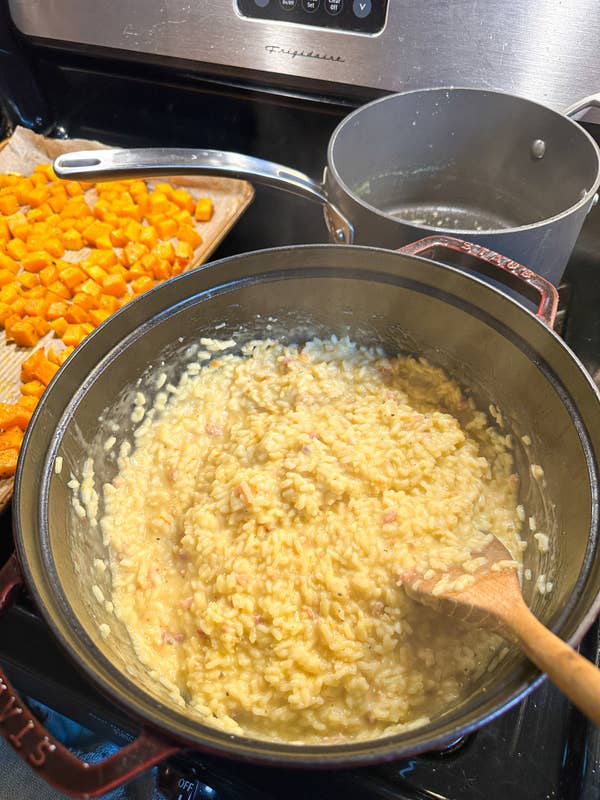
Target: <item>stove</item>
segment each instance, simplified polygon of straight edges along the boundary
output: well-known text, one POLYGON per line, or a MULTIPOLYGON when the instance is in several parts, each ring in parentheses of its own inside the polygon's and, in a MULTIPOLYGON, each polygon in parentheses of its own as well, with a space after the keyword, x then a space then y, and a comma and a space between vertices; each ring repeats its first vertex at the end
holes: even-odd
MULTIPOLYGON (((189 146, 234 150, 288 164, 316 177, 322 172, 328 139, 338 122, 358 103, 398 86, 390 77, 390 63, 384 61, 378 82, 365 66, 360 86, 351 87, 338 61, 326 64, 333 82, 325 84, 320 71, 326 50, 299 46, 303 55, 278 54, 303 65, 273 73, 262 64, 260 71, 248 70, 246 49, 224 65, 220 50, 211 69, 208 65, 211 48, 203 40, 194 59, 168 58, 169 40, 164 13, 154 36, 140 37, 143 27, 133 1, 121 4, 129 16, 125 28, 111 22, 105 47, 97 46, 98 28, 82 31, 83 21, 95 19, 92 9, 103 4, 58 2, 52 3, 10 1, 15 27, 6 4, 0 6, 0 134, 7 135, 16 123, 50 135, 95 138, 116 146, 189 146), (60 12, 83 9, 78 35, 74 20, 60 12), (133 57, 136 41, 146 57, 133 57), (129 29, 129 44, 121 39, 129 29)), ((377 798, 384 800, 438 800, 462 798, 496 800, 596 798, 600 795, 600 733, 547 681, 525 700, 478 731, 442 751, 368 768, 322 772, 281 770, 236 763, 192 752, 174 759, 159 771, 159 784, 170 797, 227 800, 275 800, 282 797, 377 798)), ((135 724, 88 685, 66 658, 26 597, 0 621, 0 660, 19 691, 121 744, 137 733, 135 724)), ((589 215, 561 287, 560 332, 600 384, 600 213, 600 206, 589 215)), ((366 17, 329 14, 322 8, 314 18, 286 16, 288 8, 296 15, 320 3, 310 0, 280 2, 270 18, 264 0, 236 0, 234 34, 243 20, 266 47, 282 29, 287 50, 290 32, 311 30, 326 43, 343 36, 376 37, 390 31, 401 0, 364 0, 365 6, 377 5, 377 14, 362 24, 366 17)), ((327 240, 321 209, 292 196, 258 186, 254 203, 213 255, 217 258, 263 247, 327 240)), ((560 53, 564 64, 571 65, 562 82, 547 74, 539 85, 532 79, 520 92, 557 105, 592 91, 588 78, 598 72, 591 49, 585 69, 570 68, 582 59, 583 39, 576 58, 560 53)), ((596 622, 581 645, 583 655, 600 664, 600 628, 596 622)), ((10 510, 0 518, 0 565, 12 551, 10 510)), ((520 86, 499 71, 494 86, 515 90, 520 86)), ((421 85, 437 83, 429 62, 421 85)), ((592 120, 587 129, 599 140, 600 129, 592 120)), ((359 44, 367 57, 374 38, 359 44)), ((413 61, 409 80, 401 85, 416 86, 413 61)), ((184 11, 176 10, 168 19, 184 19, 184 11)), ((475 2, 480 12, 490 3, 475 2)), ((593 2, 581 3, 592 14, 593 2)), ((523 16, 526 3, 516 3, 523 16)), ((198 1, 195 13, 208 4, 198 1)), ((416 58, 413 46, 406 58, 416 58)))

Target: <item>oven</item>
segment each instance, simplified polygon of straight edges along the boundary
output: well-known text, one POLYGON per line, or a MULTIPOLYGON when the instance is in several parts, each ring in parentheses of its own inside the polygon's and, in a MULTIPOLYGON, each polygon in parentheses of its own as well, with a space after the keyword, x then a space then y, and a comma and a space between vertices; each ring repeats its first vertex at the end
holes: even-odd
MULTIPOLYGON (((97 139, 111 145, 201 147, 237 151, 291 165, 319 180, 331 131, 354 107, 389 92, 438 85, 498 88, 535 99, 559 110, 600 88, 600 2, 568 0, 562 4, 521 0, 508 6, 491 0, 442 4, 429 0, 416 4, 403 0, 196 0, 192 2, 126 0, 114 7, 91 0, 12 0, 0 7, 1 123, 3 138, 18 124, 52 136, 97 139)), ((446 749, 375 767, 327 772, 299 772, 234 763, 191 752, 160 767, 156 779, 168 797, 271 800, 314 797, 437 800, 444 798, 597 798, 600 793, 600 733, 547 681, 521 703, 465 739, 454 742, 446 749)), ((0 622, 0 659, 19 691, 121 744, 135 735, 136 725, 91 688, 64 656, 26 596, 0 622)), ((600 385, 600 208, 590 212, 560 287, 559 331, 600 385)), ((265 187, 256 187, 255 200, 215 253, 215 258, 271 246, 328 240, 321 207, 265 187)), ((600 630, 596 622, 581 645, 582 654, 599 664, 600 630)), ((0 564, 8 558, 11 548, 10 509, 1 517, 0 564)), ((582 123, 599 142, 600 118, 591 111, 582 123)))

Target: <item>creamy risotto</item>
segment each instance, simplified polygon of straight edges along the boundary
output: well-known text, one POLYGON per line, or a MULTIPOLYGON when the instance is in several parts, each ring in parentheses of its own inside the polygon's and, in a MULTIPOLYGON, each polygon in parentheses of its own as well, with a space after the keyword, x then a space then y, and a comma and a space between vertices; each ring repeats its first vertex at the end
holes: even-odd
MULTIPOLYGON (((423 360, 385 357, 382 352, 335 340, 296 346, 265 341, 246 346, 243 356, 213 354, 212 362, 190 367, 178 387, 159 393, 153 417, 142 422, 133 452, 120 456, 118 476, 104 490, 103 532, 110 546, 114 610, 130 632, 138 657, 188 712, 216 728, 263 738, 316 743, 370 738, 418 724, 457 702, 487 668, 500 643, 492 634, 465 627, 413 602, 398 583, 402 577, 458 565, 466 577, 479 566, 475 556, 494 533, 521 559, 516 479, 509 442, 446 375, 423 360)), ((133 410, 138 422, 146 415, 143 397, 133 410)))

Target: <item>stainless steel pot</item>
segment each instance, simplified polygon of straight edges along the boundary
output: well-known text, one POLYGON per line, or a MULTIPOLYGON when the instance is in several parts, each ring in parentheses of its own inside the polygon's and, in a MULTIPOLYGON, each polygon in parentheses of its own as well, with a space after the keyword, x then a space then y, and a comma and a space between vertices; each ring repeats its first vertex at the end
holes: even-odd
POLYGON ((138 662, 125 629, 94 597, 93 584, 110 597, 110 577, 94 570, 94 560, 106 555, 101 535, 73 513, 69 474, 80 475, 84 459, 93 457, 97 486, 113 478, 117 467, 102 446, 117 421, 120 439, 132 437, 131 402, 138 389, 150 395, 156 391, 152 373, 159 363, 175 383, 189 357, 188 348, 202 336, 233 338, 239 344, 262 335, 300 340, 316 335, 348 334, 361 343, 379 343, 391 352, 417 353, 444 367, 472 392, 481 408, 492 402, 502 411, 506 430, 514 436, 523 502, 550 536, 550 553, 540 553, 533 542, 525 554, 525 566, 556 581, 553 593, 541 595, 527 582, 524 595, 536 615, 567 642, 577 644, 598 611, 600 579, 598 481, 600 457, 600 398, 584 368, 551 328, 558 293, 549 283, 511 261, 476 246, 443 236, 412 245, 410 254, 353 246, 317 245, 260 251, 219 261, 173 279, 132 301, 84 340, 67 361, 44 394, 27 431, 17 471, 13 511, 16 555, 0 573, 0 610, 5 609, 24 582, 55 636, 89 680, 143 725, 140 738, 102 765, 82 765, 39 726, 0 671, 0 731, 45 779, 69 794, 97 796, 181 748, 192 748, 273 765, 328 767, 364 764, 437 748, 481 725, 531 691, 543 677, 522 655, 511 651, 494 672, 485 674, 476 690, 448 712, 413 731, 376 740, 345 745, 299 746, 232 736, 198 723, 161 692, 138 662), (452 250, 487 270, 498 266, 540 294, 538 317, 486 283, 420 256, 441 257, 452 250), (529 478, 529 461, 543 465, 545 485, 529 478), (104 639, 98 631, 101 624, 110 624, 111 635, 104 639), (531 436, 531 447, 521 445, 524 434, 531 436), (56 472, 57 456, 63 459, 62 471, 56 472))
MULTIPOLYGON (((331 241, 397 248, 433 233, 454 234, 499 252, 531 268, 557 285, 600 185, 600 151, 591 136, 572 119, 535 102, 497 91, 444 88, 414 91, 384 97, 354 111, 331 134, 323 184, 291 168, 239 154, 208 150, 154 149, 90 151, 61 155, 54 164, 58 176, 97 179, 102 177, 204 173, 239 177, 280 188, 323 204, 331 241)), ((598 101, 592 96, 566 111, 573 116, 598 101)))

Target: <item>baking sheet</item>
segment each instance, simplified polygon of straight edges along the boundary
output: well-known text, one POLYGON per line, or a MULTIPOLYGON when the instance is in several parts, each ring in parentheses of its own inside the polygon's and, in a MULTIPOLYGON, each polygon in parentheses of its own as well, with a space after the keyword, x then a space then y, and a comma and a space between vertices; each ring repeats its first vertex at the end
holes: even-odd
MULTIPOLYGON (((187 267, 186 271, 205 263, 251 202, 254 195, 253 187, 247 181, 206 176, 184 176, 145 180, 149 189, 161 182, 184 188, 196 199, 200 197, 209 197, 213 200, 214 212, 210 221, 196 223, 196 229, 204 240, 194 249, 194 256, 187 267)), ((37 164, 51 162, 61 154, 78 150, 103 149, 108 147, 96 141, 79 139, 53 139, 42 136, 27 129, 17 127, 12 135, 0 145, 0 173, 14 172, 24 175, 30 175, 37 164)), ((61 340, 47 333, 34 348, 23 348, 6 341, 5 331, 0 330, 0 402, 16 402, 20 396, 20 370, 22 362, 36 349, 54 343, 58 349, 63 346, 61 340)), ((0 480, 0 512, 12 498, 14 478, 0 480)), ((87 248, 78 252, 66 251, 63 261, 81 261, 89 251, 87 248)), ((93 204, 97 196, 94 189, 86 191, 86 199, 93 204)))

